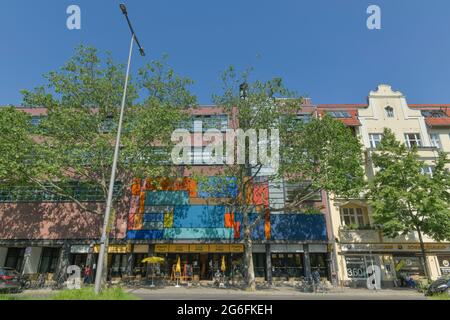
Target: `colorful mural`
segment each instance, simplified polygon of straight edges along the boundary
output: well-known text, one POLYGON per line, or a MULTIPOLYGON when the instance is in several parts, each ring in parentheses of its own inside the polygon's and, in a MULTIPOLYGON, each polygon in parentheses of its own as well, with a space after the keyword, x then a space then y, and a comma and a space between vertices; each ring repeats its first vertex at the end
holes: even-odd
MULTIPOLYGON (((225 184, 220 177, 209 177, 198 182, 188 177, 176 180, 160 179, 156 181, 135 179, 132 186, 132 194, 131 205, 128 217, 127 239, 168 240, 192 240, 196 239, 213 240, 242 240, 242 214, 230 212, 221 200, 239 196, 234 178, 228 178, 225 184)), ((256 182, 245 192, 248 203, 255 205, 255 212, 250 215, 250 222, 260 219, 253 231, 253 239, 258 240, 326 240, 326 233, 324 215, 285 214, 270 214, 267 209, 269 202, 269 188, 267 182, 256 182)))

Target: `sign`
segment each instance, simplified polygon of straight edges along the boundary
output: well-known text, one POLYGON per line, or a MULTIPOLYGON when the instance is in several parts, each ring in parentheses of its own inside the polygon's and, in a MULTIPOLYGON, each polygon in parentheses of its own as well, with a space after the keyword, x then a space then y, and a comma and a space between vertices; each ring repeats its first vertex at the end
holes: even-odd
POLYGON ((189 247, 189 251, 195 253, 208 253, 209 251, 209 247, 208 245, 200 244, 190 244, 189 247))
MULTIPOLYGON (((349 252, 353 251, 356 252, 380 251, 391 252, 420 251, 420 244, 391 243, 368 244, 356 243, 342 243, 340 244, 342 251, 349 252)), ((446 251, 450 250, 450 244, 434 243, 425 243, 425 249, 429 251, 446 251)))
POLYGON ((244 246, 241 244, 230 244, 230 252, 235 253, 243 253, 244 251, 244 246))
POLYGON ((155 253, 167 253, 169 250, 169 245, 167 244, 156 244, 155 247, 155 253))
POLYGON ((88 245, 72 245, 70 249, 70 252, 73 253, 81 254, 85 254, 89 253, 89 250, 90 246, 88 245))
POLYGON ((226 244, 217 244, 215 245, 211 245, 209 246, 210 250, 210 252, 217 253, 230 252, 230 245, 226 244))
MULTIPOLYGON (((127 245, 109 245, 108 248, 108 253, 124 254, 132 251, 131 244, 127 245)), ((95 245, 94 248, 93 252, 95 253, 99 253, 100 249, 100 245, 95 245)))
POLYGON ((439 264, 442 276, 443 275, 450 275, 450 256, 438 256, 439 264))
POLYGON ((178 253, 185 253, 189 252, 189 245, 187 244, 170 244, 169 247, 169 252, 178 253))
POLYGON ((148 253, 149 251, 149 246, 147 245, 134 245, 133 252, 136 253, 148 253))

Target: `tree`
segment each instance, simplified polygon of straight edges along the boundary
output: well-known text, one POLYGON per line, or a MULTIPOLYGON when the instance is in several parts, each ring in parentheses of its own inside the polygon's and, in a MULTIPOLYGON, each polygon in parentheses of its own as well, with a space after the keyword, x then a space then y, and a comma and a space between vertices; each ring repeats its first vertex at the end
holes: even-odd
POLYGON ((394 134, 389 129, 385 129, 383 138, 372 157, 374 165, 377 171, 369 186, 368 200, 374 211, 374 221, 381 226, 384 233, 393 237, 414 232, 418 234, 422 256, 423 267, 428 279, 430 279, 430 274, 426 259, 426 252, 423 239, 424 234, 438 241, 450 240, 450 179, 449 172, 446 166, 448 162, 446 154, 441 152, 434 162, 434 170, 431 176, 421 172, 426 163, 420 159, 416 148, 409 148, 395 139, 394 134))
MULTIPOLYGON (((21 155, 0 171, 2 176, 18 176, 18 180, 63 198, 76 202, 85 214, 103 215, 103 210, 92 210, 74 194, 74 188, 81 185, 97 191, 101 196, 95 201, 106 202, 109 179, 111 171, 116 133, 124 81, 124 66, 114 63, 109 53, 103 63, 95 48, 80 46, 73 57, 60 70, 50 72, 45 77, 48 83, 31 91, 23 90, 23 102, 25 106, 46 108, 46 116, 32 133, 34 144, 29 142, 31 138, 25 134, 26 115, 22 115, 9 124, 20 122, 21 126, 8 133, 8 141, 25 141, 23 154, 33 153, 33 161, 22 161, 21 155)), ((170 148, 170 136, 174 128, 184 118, 182 109, 195 104, 195 97, 187 90, 193 81, 176 75, 163 58, 163 61, 152 61, 139 70, 136 80, 131 80, 128 89, 121 142, 121 152, 116 177, 117 181, 115 201, 130 184, 133 178, 174 174, 163 162, 163 154, 160 148, 170 148)), ((13 155, 1 153, 0 163, 7 163, 13 155)), ((5 116, 11 118, 10 114, 19 114, 10 110, 5 116)), ((1 148, 9 149, 9 144, 2 144, 1 148)), ((9 125, 2 121, 2 128, 9 125)), ((114 213, 110 221, 114 221, 114 213)))
POLYGON ((305 122, 299 115, 303 99, 284 87, 282 79, 278 78, 263 82, 259 81, 249 82, 247 72, 240 78, 231 66, 223 75, 223 93, 215 97, 216 104, 223 108, 237 128, 245 132, 253 129, 256 134, 253 140, 245 142, 233 150, 231 156, 236 160, 244 154, 245 161, 231 163, 225 162, 221 169, 222 182, 213 187, 225 190, 230 183, 235 184, 238 191, 238 197, 230 197, 223 202, 233 212, 242 214, 243 241, 245 250, 244 259, 247 288, 252 291, 256 289, 252 252, 252 231, 262 218, 266 219, 271 212, 279 211, 296 212, 320 211, 308 205, 308 201, 318 192, 322 190, 344 196, 357 194, 364 184, 363 175, 361 145, 351 131, 341 123, 327 116, 320 119, 313 116, 305 122), (283 180, 292 183, 302 182, 306 188, 300 188, 295 192, 292 203, 282 208, 271 207, 267 197, 268 191, 264 192, 258 203, 254 203, 248 198, 251 188, 258 185, 262 179, 267 182, 283 180), (270 156, 261 159, 261 152, 270 150, 270 156), (257 213, 255 220, 249 219, 253 213, 257 213), (259 151, 259 159, 255 156, 259 151))

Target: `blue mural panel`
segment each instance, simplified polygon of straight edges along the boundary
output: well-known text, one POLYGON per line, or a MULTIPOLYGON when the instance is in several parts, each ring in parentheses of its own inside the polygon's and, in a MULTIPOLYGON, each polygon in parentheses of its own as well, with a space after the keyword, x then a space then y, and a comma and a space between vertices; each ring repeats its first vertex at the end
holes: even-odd
POLYGON ((174 211, 174 215, 173 228, 224 228, 224 222, 225 206, 192 205, 190 206, 179 206, 175 207, 174 211))
POLYGON ((202 181, 198 183, 198 198, 236 198, 238 193, 236 179, 232 177, 225 177, 227 178, 219 177, 209 177, 207 182, 202 181))
POLYGON ((142 226, 142 230, 155 230, 164 229, 164 223, 162 222, 144 222, 142 226))
POLYGON ((325 241, 327 240, 325 216, 322 214, 272 214, 270 218, 271 222, 271 240, 306 240, 325 241))
POLYGON ((154 240, 158 240, 163 239, 164 234, 163 230, 131 230, 127 232, 127 238, 130 239, 139 239, 154 240))
POLYGON ((150 214, 144 214, 144 222, 163 222, 164 220, 164 213, 154 213, 150 214))
POLYGON ((189 204, 189 193, 186 191, 160 191, 156 192, 146 192, 145 205, 148 206, 162 206, 181 205, 185 205, 189 204))
POLYGON ((234 232, 233 229, 227 228, 171 228, 164 230, 164 239, 171 240, 182 240, 205 239, 217 239, 224 240, 228 239, 229 240, 233 239, 234 232))

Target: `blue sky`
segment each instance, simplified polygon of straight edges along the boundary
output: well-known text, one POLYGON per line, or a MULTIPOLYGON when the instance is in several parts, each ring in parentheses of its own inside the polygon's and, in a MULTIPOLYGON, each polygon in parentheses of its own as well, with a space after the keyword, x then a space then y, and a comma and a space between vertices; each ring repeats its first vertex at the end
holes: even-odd
MULTIPOLYGON (((171 66, 179 73, 195 80, 193 91, 203 104, 211 102, 211 94, 220 91, 220 73, 230 64, 242 69, 252 65, 255 69, 254 77, 265 79, 281 76, 289 88, 310 97, 317 103, 363 103, 368 93, 380 83, 388 83, 405 94, 409 103, 450 103, 450 1, 445 0, 191 0, 124 0, 137 33, 148 54, 147 59, 159 58, 164 53, 169 54, 171 66), (366 26, 366 9, 371 4, 380 5, 382 12, 382 30, 368 30, 366 26)), ((0 105, 21 103, 20 89, 31 88, 43 83, 42 74, 60 67, 73 53, 74 47, 79 44, 90 44, 102 50, 110 50, 117 61, 125 62, 128 53, 129 31, 117 5, 122 1, 108 0, 1 0, 0 23, 0 105), (69 31, 66 27, 66 9, 72 3, 81 7, 82 29, 69 31)), ((133 70, 143 65, 144 61, 135 50, 133 70)))

